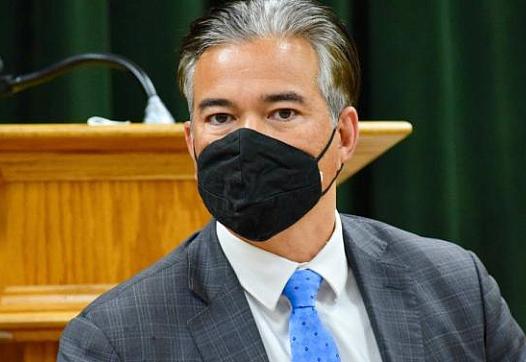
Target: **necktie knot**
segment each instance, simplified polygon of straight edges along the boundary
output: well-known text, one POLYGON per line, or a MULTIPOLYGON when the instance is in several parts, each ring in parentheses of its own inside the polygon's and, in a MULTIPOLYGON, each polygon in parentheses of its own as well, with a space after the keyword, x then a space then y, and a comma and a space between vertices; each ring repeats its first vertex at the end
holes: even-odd
POLYGON ((290 278, 285 286, 283 293, 289 300, 293 309, 304 307, 314 307, 319 289, 323 278, 315 272, 309 269, 305 269, 303 270, 296 270, 290 278))

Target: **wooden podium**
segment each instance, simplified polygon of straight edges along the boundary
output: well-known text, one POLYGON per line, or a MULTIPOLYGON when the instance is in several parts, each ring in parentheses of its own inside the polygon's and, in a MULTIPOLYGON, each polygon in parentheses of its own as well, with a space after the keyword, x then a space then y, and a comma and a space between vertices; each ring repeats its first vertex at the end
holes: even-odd
MULTIPOLYGON (((202 204, 195 185, 193 163, 187 154, 182 125, 157 125, 93 126, 69 124, 65 125, 0 125, 0 361, 55 361, 59 335, 65 324, 98 295, 144 268, 172 250, 177 244, 206 223, 211 218, 202 204)), ((360 122, 361 139, 355 155, 342 172, 338 181, 343 181, 411 133, 411 125, 406 122, 360 122)))

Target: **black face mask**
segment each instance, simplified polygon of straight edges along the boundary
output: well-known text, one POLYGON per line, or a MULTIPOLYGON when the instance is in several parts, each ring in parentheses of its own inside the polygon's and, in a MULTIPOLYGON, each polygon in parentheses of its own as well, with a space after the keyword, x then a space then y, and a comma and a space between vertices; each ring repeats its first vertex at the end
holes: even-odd
POLYGON ((265 241, 292 225, 304 216, 330 188, 341 170, 341 167, 326 189, 322 190, 318 161, 323 157, 333 140, 336 129, 335 127, 329 140, 317 158, 286 143, 247 128, 241 128, 208 145, 197 158, 198 174, 198 190, 208 210, 217 220, 236 233, 247 239, 255 241, 265 241))

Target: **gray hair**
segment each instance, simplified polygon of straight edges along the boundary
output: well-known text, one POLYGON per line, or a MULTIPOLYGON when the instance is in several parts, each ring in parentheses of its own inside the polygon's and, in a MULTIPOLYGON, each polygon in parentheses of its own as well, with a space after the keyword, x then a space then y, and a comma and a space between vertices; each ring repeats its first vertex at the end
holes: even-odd
POLYGON ((179 88, 187 99, 190 115, 193 107, 193 76, 198 58, 210 47, 267 37, 279 37, 298 36, 306 39, 317 53, 319 63, 318 84, 322 95, 325 99, 330 111, 332 121, 336 123, 342 109, 347 106, 356 104, 359 90, 360 76, 358 57, 353 41, 347 34, 343 25, 332 11, 312 0, 249 0, 230 2, 221 7, 212 9, 209 14, 196 20, 192 23, 190 32, 183 41, 178 73, 179 88))

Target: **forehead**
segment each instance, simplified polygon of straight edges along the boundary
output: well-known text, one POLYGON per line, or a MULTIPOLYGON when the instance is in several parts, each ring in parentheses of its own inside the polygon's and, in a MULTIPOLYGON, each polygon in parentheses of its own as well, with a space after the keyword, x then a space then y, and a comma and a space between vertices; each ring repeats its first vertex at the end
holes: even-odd
POLYGON ((211 94, 232 91, 236 90, 251 93, 269 91, 277 91, 286 86, 292 90, 303 88, 304 92, 317 91, 318 61, 317 55, 310 43, 305 39, 297 37, 287 38, 265 38, 211 47, 202 54, 197 62, 194 74, 194 98, 211 96, 211 94))

